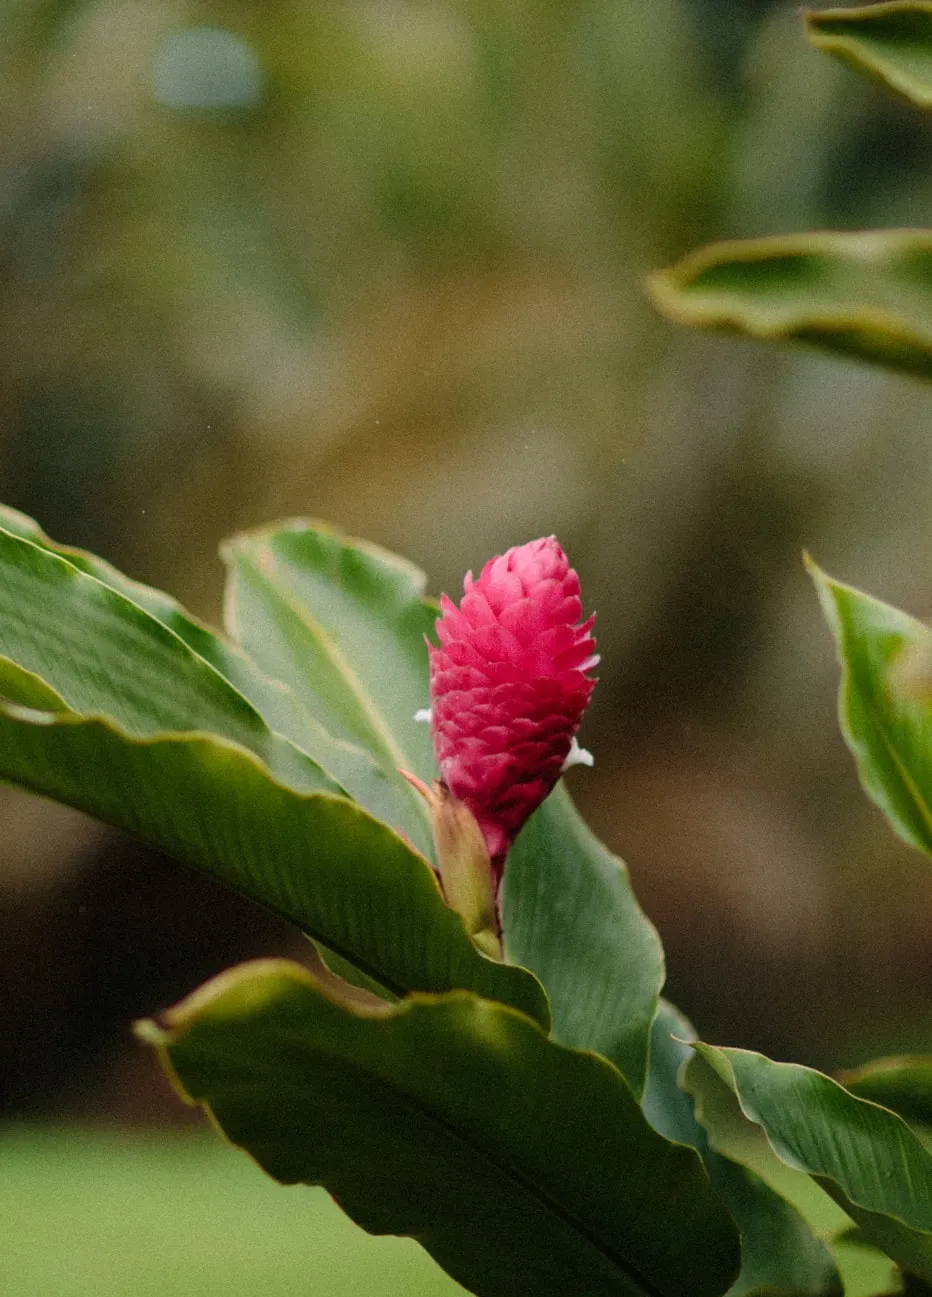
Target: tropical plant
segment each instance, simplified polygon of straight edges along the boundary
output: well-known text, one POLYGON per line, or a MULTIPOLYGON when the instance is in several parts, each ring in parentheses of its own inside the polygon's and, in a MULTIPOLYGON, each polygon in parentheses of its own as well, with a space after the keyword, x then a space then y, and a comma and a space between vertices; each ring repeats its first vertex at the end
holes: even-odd
MULTIPOLYGON (((423 598, 423 578, 402 560, 318 526, 295 523, 234 538, 228 545, 227 638, 206 628, 165 595, 133 582, 90 554, 56 545, 25 517, 4 509, 0 534, 0 771, 7 779, 80 808, 157 844, 291 919, 312 940, 304 963, 264 960, 232 969, 139 1028, 186 1097, 205 1106, 228 1136, 282 1182, 322 1183, 365 1229, 414 1236, 457 1281, 478 1294, 841 1292, 834 1257, 768 1164, 742 1144, 751 1122, 765 1127, 778 1159, 807 1174, 842 1206, 831 1227, 891 1256, 907 1271, 932 1280, 932 1160, 903 1119, 875 1103, 878 1075, 865 1073, 849 1091, 822 1075, 737 1051, 700 1046, 685 1079, 697 1109, 676 1084, 695 1032, 660 996, 663 959, 656 933, 636 904, 624 866, 589 833, 556 781, 592 686, 591 622, 582 623, 577 580, 554 540, 535 541, 489 564, 458 606, 445 602, 439 648, 432 648, 434 730, 447 783, 438 785, 430 732, 413 718, 428 698, 428 637, 439 610, 423 598), (702 1116, 724 1081, 741 1106, 715 1128, 702 1116)), ((816 573, 846 663, 845 720, 866 781, 902 830, 923 845, 922 805, 930 786, 928 698, 914 695, 929 631, 816 573)))
MULTIPOLYGON (((26 516, 0 510, 0 777, 90 813, 156 845, 291 920, 309 939, 304 961, 262 960, 227 971, 138 1027, 183 1095, 280 1182, 322 1184, 365 1230, 413 1236, 458 1283, 482 1297, 732 1297, 932 1290, 932 1157, 923 1142, 932 1117, 929 1058, 885 1060, 838 1079, 746 1051, 697 1042, 692 1025, 662 996, 663 958, 657 934, 636 903, 625 866, 588 831, 560 781, 593 683, 594 647, 575 575, 552 537, 491 559, 457 605, 426 600, 424 577, 402 559, 323 527, 297 521, 235 537, 227 545, 226 635, 204 626, 167 595, 132 581, 93 555, 54 543, 26 516)), ((802 237, 709 249, 652 280, 656 299, 675 316, 773 337, 799 337, 917 373, 932 372, 932 306, 925 302, 932 237, 915 231, 802 237)), ((932 854, 932 630, 811 567, 842 660, 841 721, 865 788, 908 842, 932 854)), ((918 100, 932 79, 932 3, 895 3, 807 16, 811 36, 918 100)))

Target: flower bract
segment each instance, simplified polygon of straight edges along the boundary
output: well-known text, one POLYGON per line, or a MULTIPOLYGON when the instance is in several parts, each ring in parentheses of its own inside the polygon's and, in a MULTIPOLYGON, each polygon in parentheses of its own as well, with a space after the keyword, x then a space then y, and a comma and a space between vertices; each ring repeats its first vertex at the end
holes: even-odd
POLYGON ((575 748, 575 736, 595 683, 589 671, 598 663, 592 629, 594 617, 583 620, 579 579, 556 538, 548 536, 513 548, 486 563, 477 579, 468 573, 459 606, 443 595, 437 627, 439 646, 430 645, 431 728, 442 780, 453 794, 469 807, 482 829, 498 878, 508 849, 524 822, 551 790, 575 748))

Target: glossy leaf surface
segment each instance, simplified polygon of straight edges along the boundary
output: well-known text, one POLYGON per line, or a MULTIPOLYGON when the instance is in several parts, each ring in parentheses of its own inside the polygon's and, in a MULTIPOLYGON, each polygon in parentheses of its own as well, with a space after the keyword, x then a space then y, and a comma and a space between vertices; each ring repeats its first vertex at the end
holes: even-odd
MULTIPOLYGON (((242 649, 190 615, 177 601, 163 592, 129 578, 101 558, 77 548, 61 545, 50 539, 33 520, 15 510, 0 505, 0 527, 43 548, 103 583, 164 625, 216 671, 261 715, 268 728, 289 738, 355 800, 376 816, 407 832, 420 848, 426 846, 423 815, 389 780, 370 754, 351 744, 333 738, 282 683, 263 674, 242 649)), ((14 696, 14 700, 41 707, 43 703, 14 696)))
POLYGON ((638 905, 624 863, 595 838, 576 811, 564 787, 559 786, 526 824, 509 854, 504 878, 503 910, 507 957, 536 971, 552 998, 554 1038, 565 1044, 599 1051, 617 1065, 638 1095, 644 1086, 651 1029, 664 976, 663 952, 657 933, 638 905))
POLYGON ((106 721, 67 713, 36 711, 9 704, 0 707, 0 776, 82 810, 158 846, 184 862, 200 868, 284 916, 396 992, 466 987, 513 1004, 546 1023, 546 1002, 538 983, 525 971, 483 959, 469 940, 459 918, 444 904, 429 865, 396 834, 349 801, 328 792, 300 793, 277 782, 254 756, 238 746, 209 735, 160 735, 148 739, 131 736, 106 721))
POLYGON ((423 599, 425 576, 399 557, 323 527, 297 522, 233 537, 223 549, 230 573, 226 604, 227 629, 266 672, 283 681, 330 732, 363 745, 393 774, 400 765, 427 779, 436 773, 429 728, 415 721, 415 713, 428 703, 427 653, 423 637, 433 630, 435 613, 423 599))
POLYGON ((668 1138, 691 1145, 699 1151, 711 1180, 739 1229, 742 1245, 742 1264, 739 1278, 728 1292, 728 1297, 830 1297, 841 1293, 841 1283, 831 1256, 799 1212, 751 1169, 717 1152, 694 1111, 693 1100, 683 1087, 682 1071, 695 1055, 686 1041, 696 1037, 690 1022, 670 1004, 662 1000, 652 1035, 649 1078, 644 1100, 644 1110, 652 1124, 668 1138))
POLYGON ((647 282, 655 304, 670 318, 680 323, 739 332, 760 340, 806 342, 926 378, 932 377, 932 232, 925 230, 871 230, 851 233, 821 232, 714 244, 690 254, 673 267, 653 274, 647 282))
POLYGON ((864 1237, 906 1269, 927 1281, 932 1280, 932 1158, 903 1120, 886 1109, 856 1097, 828 1077, 799 1065, 777 1063, 749 1051, 697 1045, 697 1050, 733 1090, 745 1115, 763 1128, 774 1151, 786 1164, 810 1173, 859 1225, 864 1237))
POLYGON ((842 670, 839 703, 840 718, 844 737, 855 757, 862 785, 906 842, 932 854, 932 676, 929 669, 932 652, 932 632, 927 626, 893 607, 834 580, 810 564, 821 602, 834 635, 842 670))
POLYGON ((837 56, 859 71, 868 75, 922 108, 932 108, 932 4, 927 0, 892 0, 888 3, 805 11, 805 19, 809 39, 816 48, 837 56))
POLYGON ((70 708, 79 713, 111 718, 124 730, 139 737, 162 732, 205 732, 219 735, 250 750, 282 781, 298 789, 340 788, 296 745, 271 731, 257 711, 222 675, 162 623, 121 594, 37 545, 0 529, 0 653, 50 686, 70 708))
POLYGON ((372 1232, 414 1235, 449 1273, 481 1297, 683 1297, 716 1297, 728 1287, 737 1265, 737 1236, 713 1193, 694 1151, 667 1142, 652 1130, 623 1080, 604 1059, 556 1046, 522 1015, 467 994, 417 998, 370 1014, 355 1012, 323 994, 308 972, 284 961, 263 961, 225 973, 141 1032, 160 1049, 189 1097, 208 1106, 226 1134, 282 1182, 323 1183, 356 1221, 372 1232))

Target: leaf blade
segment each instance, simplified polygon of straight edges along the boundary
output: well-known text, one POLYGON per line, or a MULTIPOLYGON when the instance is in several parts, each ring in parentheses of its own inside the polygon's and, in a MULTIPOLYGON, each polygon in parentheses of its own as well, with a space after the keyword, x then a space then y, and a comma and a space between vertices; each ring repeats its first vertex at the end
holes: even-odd
POLYGON ((917 377, 932 378, 932 230, 907 229, 812 233, 716 243, 689 254, 673 266, 648 276, 648 291, 658 309, 674 322, 744 334, 756 340, 786 342, 797 341, 876 363, 917 377))
POLYGON ((224 974, 143 1033, 163 1051, 190 1097, 209 1106, 225 1131, 280 1180, 324 1183, 357 1221, 372 1232, 414 1233, 445 1269, 475 1292, 491 1297, 541 1297, 583 1290, 591 1297, 717 1296, 727 1285, 736 1263, 736 1238, 692 1151, 666 1142, 649 1127, 624 1082, 607 1062, 554 1045, 520 1014, 465 994, 416 999, 371 1015, 353 1012, 322 993, 307 972, 276 960, 224 974), (676 1234, 662 1228, 662 1208, 675 1202, 681 1218, 676 1234), (646 1186, 630 1174, 634 1162, 653 1166, 646 1186), (265 1087, 271 1074, 277 1078, 278 1102, 270 1105, 265 1087))
POLYGON ((429 780, 437 772, 428 730, 413 719, 428 697, 427 659, 424 638, 433 625, 434 611, 423 601, 424 574, 396 556, 319 524, 296 521, 234 536, 221 550, 229 570, 224 615, 230 634, 265 671, 286 683, 293 696, 335 737, 367 752, 400 806, 407 832, 425 853, 432 849, 425 804, 397 771, 403 767, 429 780))
POLYGON ((932 1055, 910 1055, 875 1059, 859 1067, 839 1074, 837 1078, 852 1093, 891 1109, 908 1121, 932 1128, 932 1055))
POLYGON ((0 704, 0 776, 81 810, 159 846, 178 859, 203 870, 291 920, 395 992, 451 989, 463 985, 505 1001, 545 1023, 549 1017, 543 992, 528 972, 484 959, 470 942, 459 917, 444 904, 428 863, 389 828, 323 784, 315 792, 299 791, 276 780, 253 753, 217 736, 191 733, 133 737, 104 719, 0 704))
POLYGON ((349 743, 333 738, 284 685, 263 673, 240 648, 188 613, 175 599, 161 591, 129 578, 104 560, 78 548, 62 545, 49 538, 32 518, 0 504, 0 528, 57 556, 117 593, 161 623, 222 676, 260 714, 268 728, 292 741, 343 789, 371 813, 407 833, 421 851, 428 846, 422 814, 402 795, 368 753, 349 743))
POLYGON ((718 1149, 703 1124, 701 1110, 694 1106, 688 1076, 696 1061, 693 1049, 684 1041, 696 1038, 692 1024, 668 1002, 662 1000, 652 1035, 649 1081, 644 1100, 645 1115, 666 1136, 697 1148, 713 1184, 734 1219, 741 1235, 742 1267, 738 1278, 726 1297, 752 1297, 766 1293, 770 1297, 840 1297, 841 1281, 830 1253, 795 1206, 751 1169, 718 1149))
POLYGON ((913 846, 932 855, 932 690, 925 679, 927 656, 932 662, 932 630, 903 612, 833 579, 810 561, 809 570, 834 637, 842 672, 839 694, 839 714, 843 736, 854 757, 862 786, 884 813, 897 833, 913 846))
POLYGON ((555 1039, 569 1046, 599 1051, 618 1066, 637 1095, 645 1083, 651 1032, 664 975, 663 951, 655 929, 637 904, 625 864, 594 837, 577 813, 562 782, 526 825, 509 854, 503 884, 504 933, 507 957, 533 970, 547 988, 553 1010, 555 1039))
POLYGON ((49 551, 0 528, 0 653, 47 683, 72 710, 85 715, 111 716, 125 731, 142 736, 163 732, 200 731, 219 734, 251 750, 282 780, 298 788, 340 788, 309 757, 288 740, 271 731, 255 708, 212 666, 194 652, 173 631, 123 595, 49 551))
POLYGON ((890 0, 886 3, 822 10, 803 10, 809 42, 816 48, 839 58, 857 71, 865 74, 921 108, 932 109, 932 4, 925 0, 890 0))
POLYGON ((776 1155, 789 1165, 805 1171, 826 1189, 856 1222, 870 1242, 926 1281, 932 1280, 932 1159, 903 1120, 888 1110, 851 1094, 829 1077, 799 1065, 776 1063, 753 1052, 696 1044, 697 1051, 735 1093, 746 1116, 763 1128, 776 1155))
POLYGON ((433 628, 434 612, 423 600, 424 575, 399 557, 320 525, 296 521, 233 537, 223 549, 230 573, 226 605, 227 625, 236 640, 319 715, 332 732, 369 747, 392 771, 401 764, 426 779, 436 770, 429 733, 413 719, 416 711, 427 703, 427 657, 423 637, 433 628))

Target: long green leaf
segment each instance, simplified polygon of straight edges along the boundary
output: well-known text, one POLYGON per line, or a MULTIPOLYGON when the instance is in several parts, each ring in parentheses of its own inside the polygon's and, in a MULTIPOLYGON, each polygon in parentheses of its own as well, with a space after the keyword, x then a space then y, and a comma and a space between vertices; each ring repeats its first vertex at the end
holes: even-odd
POLYGON ((753 1174, 755 1182, 760 1181, 782 1201, 790 1204, 806 1223, 810 1234, 801 1236, 798 1253, 793 1254, 792 1227, 784 1232, 776 1222, 774 1236, 779 1257, 771 1256, 767 1243, 766 1216, 762 1216, 763 1235, 759 1234, 764 1264, 773 1267, 775 1261, 789 1274, 799 1274, 809 1262, 813 1279, 818 1274, 818 1243, 813 1251, 812 1236, 824 1243, 842 1279, 845 1297, 870 1297, 899 1291, 899 1270, 895 1263, 863 1237, 848 1215, 808 1174, 781 1161, 772 1149, 763 1130, 744 1115, 734 1093, 702 1058, 694 1053, 680 1073, 680 1083, 693 1100, 695 1117, 705 1133, 712 1151, 753 1174))
POLYGON ((428 702, 427 655, 423 637, 432 630, 435 613, 423 600, 424 577, 416 568, 386 551, 342 536, 324 526, 295 522, 236 536, 223 547, 230 574, 226 604, 227 629, 263 668, 286 683, 331 732, 368 747, 392 772, 400 765, 427 779, 436 771, 428 728, 415 722, 414 714, 428 702))
POLYGON ((726 1297, 833 1297, 841 1292, 841 1283, 831 1255, 796 1209, 749 1168, 717 1152, 695 1114, 691 1097, 682 1087, 682 1072, 694 1055, 686 1041, 696 1037, 689 1021, 670 1004, 662 1000, 652 1035, 649 1082, 644 1097, 644 1110, 650 1122, 667 1137, 698 1149, 711 1180, 739 1228, 742 1245, 742 1271, 726 1297))
POLYGON ((776 1063, 756 1053, 697 1044, 696 1048, 735 1093, 745 1115, 763 1128, 774 1151, 783 1161, 812 1175, 858 1224, 864 1236, 907 1270, 932 1282, 932 1159, 904 1121, 889 1110, 856 1097, 825 1075, 798 1065, 776 1063))
POLYGON ((509 854, 504 878, 503 911, 507 956, 534 971, 546 986, 553 1008, 555 1038, 565 1044, 602 1053, 620 1068, 636 1094, 641 1094, 645 1080, 651 1032, 664 975, 663 951, 657 933, 636 902, 625 865, 589 832, 563 787, 559 787, 531 818, 509 854))
POLYGON ((891 0, 885 3, 804 12, 809 39, 816 48, 839 57, 857 70, 868 75, 922 108, 932 109, 932 4, 927 0, 891 0))
POLYGON ((325 995, 307 971, 281 961, 263 961, 224 973, 160 1019, 141 1028, 144 1038, 157 1045, 189 1098, 208 1106, 225 1133, 282 1182, 323 1183, 352 1217, 370 1232, 412 1235, 458 1280, 481 1297, 716 1297, 727 1288, 737 1268, 737 1236, 711 1189, 695 1153, 654 1133, 618 1072, 598 1056, 566 1050, 550 1041, 522 1015, 467 994, 418 998, 368 1013, 350 1008, 325 995))
POLYGON ((275 780, 264 765, 243 748, 212 735, 168 734, 145 738, 130 735, 104 720, 0 704, 0 776, 84 811, 156 845, 182 861, 202 869, 286 917, 394 992, 467 988, 512 1004, 546 1024, 547 1005, 539 984, 524 970, 488 961, 472 945, 458 916, 444 904, 430 867, 397 834, 346 799, 327 792, 302 793, 275 780))
POLYGON ((842 669, 839 703, 840 719, 846 742, 854 755, 862 785, 906 842, 932 854, 932 684, 929 673, 932 656, 932 630, 903 612, 836 581, 810 563, 810 570, 834 636, 842 669))
MULTIPOLYGON (((307 523, 237 537, 226 551, 231 573, 228 602, 229 626, 263 667, 283 679, 338 732, 372 744, 388 772, 401 763, 428 779, 436 770, 427 727, 413 724, 413 713, 428 701, 428 674, 424 638, 433 628, 435 609, 423 600, 423 576, 396 557, 307 523)), ((650 1030, 663 977, 662 951, 656 933, 634 899, 624 865, 598 842, 581 821, 564 790, 558 789, 530 821, 509 855, 503 897, 507 957, 532 969, 543 982, 552 1001, 556 1038, 564 1044, 603 1052, 622 1070, 637 1094, 643 1086, 650 1030)))
POLYGON ((402 789, 392 782, 367 751, 332 737, 285 685, 261 672, 242 649, 190 615, 177 601, 163 592, 129 578, 101 558, 77 548, 61 545, 50 539, 32 519, 5 506, 0 506, 0 527, 66 560, 80 571, 95 578, 163 624, 230 683, 257 710, 269 728, 289 738, 355 800, 377 817, 404 831, 422 851, 428 845, 422 809, 412 806, 407 785, 402 789))
POLYGON ((898 1113, 908 1121, 932 1128, 932 1055, 913 1055, 881 1058, 840 1074, 837 1079, 849 1090, 860 1097, 871 1100, 898 1113))
POLYGON ((677 323, 740 332, 760 340, 806 342, 926 378, 932 377, 932 232, 925 230, 872 230, 852 233, 820 232, 714 244, 689 254, 675 266, 651 275, 647 284, 657 308, 677 323))
POLYGON ((24 670, 38 676, 75 712, 112 718, 124 730, 139 737, 167 731, 216 733, 253 751, 282 782, 300 789, 342 791, 309 757, 289 741, 271 731, 255 708, 217 671, 167 627, 124 596, 49 551, 0 529, 0 653, 24 670))
POLYGON ((428 700, 427 659, 424 641, 435 615, 423 600, 424 574, 398 557, 319 525, 294 522, 235 536, 222 549, 230 572, 224 609, 229 632, 265 671, 286 683, 293 695, 334 735, 363 748, 371 756, 402 807, 406 829, 422 850, 429 850, 428 816, 423 801, 397 771, 403 767, 428 780, 436 770, 428 730, 413 719, 428 700))

